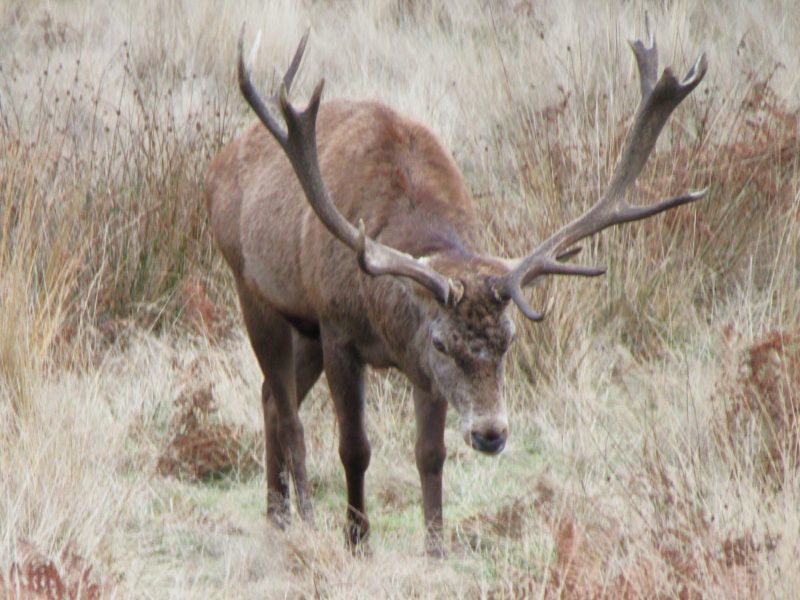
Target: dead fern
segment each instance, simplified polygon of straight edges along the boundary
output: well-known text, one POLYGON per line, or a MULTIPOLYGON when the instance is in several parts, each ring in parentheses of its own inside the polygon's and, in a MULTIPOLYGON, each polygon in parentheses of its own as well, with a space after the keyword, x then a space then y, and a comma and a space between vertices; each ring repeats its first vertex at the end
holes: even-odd
POLYGON ((5 578, 0 571, 0 597, 7 600, 99 600, 110 595, 113 590, 115 582, 111 579, 101 580, 92 575, 92 567, 69 545, 63 550, 57 560, 52 560, 36 549, 33 544, 26 542, 19 542, 21 561, 12 563, 5 578))
POLYGON ((190 380, 175 399, 176 411, 171 424, 169 438, 157 462, 157 472, 164 476, 171 476, 188 481, 207 481, 233 474, 240 478, 245 478, 262 469, 261 450, 263 444, 260 436, 248 433, 241 427, 234 427, 220 421, 211 385, 202 381, 202 361, 195 361, 188 370, 190 380))
MULTIPOLYGON (((738 461, 753 461, 757 473, 761 473, 770 481, 781 484, 786 473, 795 470, 800 462, 800 435, 798 431, 800 406, 800 336, 799 332, 772 330, 751 344, 733 350, 732 363, 717 385, 715 398, 724 407, 724 419, 722 435, 722 446, 731 450, 732 458, 738 461)), ((726 333, 726 341, 729 347, 742 346, 738 337, 730 328, 726 333)))

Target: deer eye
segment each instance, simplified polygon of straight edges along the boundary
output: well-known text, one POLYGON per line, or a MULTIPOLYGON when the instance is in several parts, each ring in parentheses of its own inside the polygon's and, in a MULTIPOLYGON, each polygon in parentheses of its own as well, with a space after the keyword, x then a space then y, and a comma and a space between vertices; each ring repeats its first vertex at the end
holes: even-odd
POLYGON ((434 335, 432 338, 432 342, 435 349, 439 352, 443 354, 447 354, 446 347, 442 339, 434 335))

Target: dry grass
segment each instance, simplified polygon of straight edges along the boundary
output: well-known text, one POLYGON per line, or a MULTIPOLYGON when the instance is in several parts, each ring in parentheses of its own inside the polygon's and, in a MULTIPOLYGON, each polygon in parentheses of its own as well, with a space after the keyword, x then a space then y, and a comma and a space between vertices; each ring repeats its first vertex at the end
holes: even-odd
POLYGON ((620 597, 791 597, 799 587, 800 529, 797 417, 800 364, 800 185, 797 85, 800 9, 771 2, 416 2, 237 2, 70 2, 8 0, 0 8, 0 140, 0 592, 11 597, 620 597), (509 360, 506 391, 512 420, 512 443, 497 461, 468 451, 453 427, 446 432, 445 507, 452 556, 436 564, 422 558, 423 536, 409 391, 400 375, 372 375, 367 427, 374 445, 367 490, 373 529, 371 558, 355 559, 343 547, 344 485, 337 457, 335 421, 322 384, 302 407, 318 523, 314 532, 295 524, 283 533, 266 526, 261 451, 260 374, 241 329, 228 274, 210 243, 202 197, 202 176, 210 156, 252 119, 236 92, 232 64, 240 22, 264 32, 254 71, 266 90, 307 25, 313 31, 297 94, 302 99, 320 75, 327 77, 326 96, 375 96, 428 124, 452 150, 477 201, 491 250, 515 256, 589 205, 609 177, 635 107, 638 88, 626 39, 640 34, 646 11, 657 32, 662 60, 682 70, 702 48, 710 54, 708 79, 674 116, 636 190, 644 201, 708 185, 708 199, 647 223, 605 233, 591 243, 583 260, 609 264, 608 276, 598 281, 553 281, 532 292, 536 304, 550 309, 542 325, 523 324, 509 360))

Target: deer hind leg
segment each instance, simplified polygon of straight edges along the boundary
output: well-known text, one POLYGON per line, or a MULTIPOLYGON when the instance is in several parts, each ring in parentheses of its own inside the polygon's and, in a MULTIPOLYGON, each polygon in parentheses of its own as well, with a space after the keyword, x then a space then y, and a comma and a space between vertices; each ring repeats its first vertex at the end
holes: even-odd
MULTIPOLYGON (((294 478, 296 486, 298 478, 293 476, 280 438, 281 420, 277 402, 272 399, 271 387, 266 374, 262 389, 262 405, 265 423, 267 467, 268 503, 268 517, 282 527, 285 523, 290 513, 289 480, 294 478)), ((317 340, 307 338, 300 334, 293 333, 294 372, 296 396, 298 408, 319 377, 322 371, 322 350, 317 340)), ((301 515, 305 520, 311 520, 311 514, 304 514, 305 509, 310 511, 311 506, 306 487, 296 491, 301 515)))
MULTIPOLYGON (((298 410, 302 402, 319 377, 323 369, 322 349, 318 339, 310 339, 297 332, 293 332, 294 369, 296 396, 297 401, 296 406, 298 410)), ((305 443, 301 441, 303 452, 303 460, 300 466, 302 468, 304 484, 302 490, 297 486, 297 498, 300 514, 304 521, 309 522, 313 521, 313 512, 310 497, 310 491, 305 473, 305 443)), ((295 482, 299 481, 299 477, 295 476, 295 482)), ((302 425, 299 431, 302 437, 302 425)), ((296 424, 300 424, 299 417, 296 424)))
POLYGON ((295 332, 279 313, 248 300, 246 296, 240 295, 244 318, 252 346, 265 378, 262 387, 262 405, 264 413, 267 461, 267 511, 271 520, 281 527, 287 522, 290 510, 289 488, 291 479, 294 485, 299 514, 304 521, 313 522, 313 512, 305 466, 305 446, 303 429, 298 413, 300 403, 322 371, 321 349, 317 340, 308 339, 295 332))
POLYGON ((366 515, 364 492, 365 473, 370 461, 371 449, 366 433, 364 418, 364 367, 359 358, 345 346, 327 342, 323 336, 324 369, 334 404, 339 428, 339 454, 344 467, 346 480, 348 501, 345 532, 348 545, 354 551, 363 548, 362 544, 367 538, 369 531, 369 522, 366 515))

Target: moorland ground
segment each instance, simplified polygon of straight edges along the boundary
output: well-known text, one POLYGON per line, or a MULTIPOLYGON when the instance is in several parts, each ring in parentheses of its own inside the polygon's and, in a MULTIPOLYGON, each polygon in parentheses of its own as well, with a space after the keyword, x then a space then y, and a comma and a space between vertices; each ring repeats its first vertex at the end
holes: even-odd
POLYGON ((0 12, 0 590, 49 588, 88 597, 275 597, 476 596, 499 597, 789 597, 799 588, 798 411, 800 407, 800 202, 798 194, 797 85, 800 6, 767 0, 691 2, 363 1, 173 2, 2 0, 0 12), (373 531, 370 557, 353 557, 343 548, 344 482, 336 448, 336 426, 323 377, 302 407, 317 520, 314 531, 296 524, 283 533, 267 525, 259 390, 261 377, 243 332, 230 277, 211 241, 202 195, 203 172, 214 153, 253 120, 234 83, 235 42, 243 20, 262 40, 251 60, 257 85, 269 91, 305 29, 311 27, 310 47, 294 95, 301 103, 321 76, 327 77, 326 97, 373 97, 427 124, 453 153, 477 202, 489 245, 497 254, 518 255, 587 207, 607 182, 637 103, 638 83, 627 39, 644 35, 645 14, 657 35, 662 63, 682 71, 705 49, 711 65, 705 81, 673 116, 635 190, 644 202, 709 185, 707 199, 648 222, 603 233, 587 246, 583 260, 610 267, 601 280, 550 281, 531 294, 550 314, 541 325, 518 320, 518 339, 508 358, 506 391, 512 435, 504 455, 490 459, 467 449, 450 422, 444 487, 448 559, 425 559, 409 387, 397 373, 370 374, 367 425, 374 448, 366 486, 373 531))

